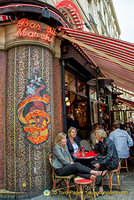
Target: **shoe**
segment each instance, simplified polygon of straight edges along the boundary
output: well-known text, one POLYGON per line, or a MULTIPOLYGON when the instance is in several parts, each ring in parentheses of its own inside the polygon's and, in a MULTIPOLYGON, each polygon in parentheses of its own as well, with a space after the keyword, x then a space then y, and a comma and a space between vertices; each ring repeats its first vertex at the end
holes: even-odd
POLYGON ((99 192, 100 196, 103 196, 105 193, 103 187, 104 186, 100 186, 99 188, 99 192))
POLYGON ((104 192, 103 186, 100 186, 98 189, 98 191, 102 193, 103 192, 104 192))
POLYGON ((102 196, 106 193, 103 191, 104 192, 99 191, 99 188, 97 186, 95 190, 96 194, 95 196, 97 199, 97 197, 102 196))

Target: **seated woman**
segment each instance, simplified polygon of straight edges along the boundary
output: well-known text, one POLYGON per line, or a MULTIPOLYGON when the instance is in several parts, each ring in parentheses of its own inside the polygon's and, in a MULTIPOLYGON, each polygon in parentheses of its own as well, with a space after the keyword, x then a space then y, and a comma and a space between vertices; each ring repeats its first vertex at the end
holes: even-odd
POLYGON ((103 129, 103 126, 98 124, 97 124, 92 127, 92 131, 90 133, 90 138, 89 138, 92 148, 93 150, 96 143, 95 130, 102 129, 103 129))
POLYGON ((99 153, 99 156, 96 158, 99 159, 95 162, 97 162, 94 166, 97 168, 101 168, 103 170, 113 170, 118 168, 118 155, 114 144, 112 140, 108 138, 106 132, 102 129, 100 129, 95 131, 95 135, 97 142, 95 145, 94 149, 95 153, 99 153))
POLYGON ((53 150, 52 162, 52 166, 56 169, 56 174, 60 176, 65 176, 73 174, 80 176, 87 179, 91 179, 98 182, 96 183, 97 185, 99 181, 100 183, 100 175, 103 176, 106 174, 106 171, 95 171, 81 164, 76 162, 74 163, 70 154, 67 147, 66 142, 66 134, 62 132, 58 134, 55 139, 55 146, 53 150), (99 178, 97 179, 95 178, 99 176, 99 178))
POLYGON ((73 161, 77 162, 75 161, 77 160, 73 157, 73 153, 77 152, 80 147, 80 143, 81 139, 77 136, 77 129, 74 127, 70 127, 68 131, 68 135, 67 142, 68 149, 73 159, 73 161))

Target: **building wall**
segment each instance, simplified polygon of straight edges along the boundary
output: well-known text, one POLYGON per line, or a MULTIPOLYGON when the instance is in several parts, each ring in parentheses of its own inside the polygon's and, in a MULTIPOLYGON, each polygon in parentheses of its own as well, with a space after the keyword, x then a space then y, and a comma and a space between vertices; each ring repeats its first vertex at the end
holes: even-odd
MULTIPOLYGON (((97 32, 102 35, 108 36, 116 38, 119 38, 120 34, 120 30, 116 16, 114 8, 114 5, 112 4, 112 0, 109 1, 105 0, 85 0, 85 3, 82 1, 75 0, 74 2, 79 3, 80 7, 82 8, 82 12, 85 12, 85 14, 88 20, 87 23, 89 23, 91 26, 94 32, 98 33, 97 32)), ((86 18, 84 19, 83 17, 83 19, 86 23, 86 18)))
POLYGON ((4 51, 0 51, 0 59, 1 63, 0 68, 0 80, 1 84, 0 85, 0 113, 1 113, 0 118, 0 188, 3 188, 4 184, 4 147, 5 131, 5 91, 6 87, 5 83, 6 79, 6 53, 4 51))
MULTIPOLYGON (((3 51, 0 52, 0 56, 2 61, 0 78, 1 82, 1 95, 0 99, 1 101, 0 110, 3 117, 5 113, 5 119, 1 117, 0 137, 1 141, 0 152, 1 157, 0 160, 0 187, 3 187, 5 182, 6 189, 19 192, 36 192, 44 190, 44 188, 50 188, 51 184, 51 170, 48 158, 52 151, 55 135, 56 134, 63 130, 62 90, 61 69, 61 64, 59 60, 60 56, 54 55, 54 52, 59 52, 60 46, 54 50, 55 46, 55 40, 51 45, 35 39, 19 37, 17 38, 13 37, 13 33, 17 32, 16 24, 1 27, 0 42, 0 47, 3 51), (40 78, 44 81, 46 87, 45 91, 51 101, 45 106, 45 113, 50 117, 50 121, 47 127, 48 138, 43 142, 37 144, 32 144, 29 140, 25 130, 24 132, 25 124, 21 122, 22 116, 26 116, 32 106, 28 103, 26 108, 19 113, 20 104, 23 108, 23 103, 26 103, 27 91, 30 86, 30 79, 35 80, 33 77, 38 70, 40 78), (6 105, 4 108, 4 99, 6 99, 6 105), (5 84, 6 86, 6 93, 5 90, 5 84), (3 131, 5 126, 5 132, 3 131), (5 177, 4 174, 4 169, 5 171, 5 177)), ((97 32, 97 30, 93 23, 90 22, 89 15, 84 12, 84 8, 88 12, 88 1, 84 0, 84 5, 81 1, 73 0, 72 2, 77 6, 84 22, 88 22, 91 26, 93 32, 97 32), (82 6, 86 6, 86 8, 82 6)), ((98 1, 91 1, 92 8, 92 15, 95 19, 97 23, 97 13, 96 8, 98 1)), ((55 6, 59 1, 51 0, 53 1, 43 1, 55 6)), ((40 120, 34 116, 31 125, 35 124, 36 120, 40 120)), ((36 131, 35 135, 38 135, 40 131, 36 131)))
MULTIPOLYGON (((84 24, 85 22, 90 25, 93 32, 98 33, 102 35, 109 36, 115 38, 120 38, 120 29, 114 8, 114 6, 112 0, 74 0, 70 1, 73 2, 75 4, 79 11, 82 17, 84 24)), ((55 6, 61 2, 63 1, 61 0, 57 0, 49 1, 51 0, 46 0, 47 2, 48 3, 54 6, 55 6)), ((87 29, 84 25, 84 30, 89 31, 89 29, 87 29)), ((74 28, 76 28, 75 26, 74 28)), ((65 9, 66 11, 66 8, 65 9)))
MULTIPOLYGON (((62 98, 61 85, 61 66, 59 60, 59 55, 60 43, 56 42, 56 37, 54 37, 52 42, 44 41, 38 39, 19 36, 15 36, 18 31, 17 24, 1 27, 2 32, 1 36, 0 48, 4 50, 0 50, 1 66, 1 71, 0 78, 1 82, 0 109, 1 113, 0 140, 0 188, 3 188, 5 182, 5 188, 10 191, 21 192, 36 192, 43 191, 45 188, 50 189, 52 184, 51 181, 51 169, 49 161, 49 156, 52 152, 54 142, 55 134, 63 130, 62 98)), ((47 28, 47 25, 34 21, 30 21, 28 22, 36 25, 39 23, 43 31, 47 28)), ((35 30, 30 30, 32 35, 35 30)))
MULTIPOLYGON (((53 140, 53 136, 54 132, 52 131, 54 126, 52 118, 52 113, 54 112, 53 99, 53 89, 52 80, 53 76, 52 72, 53 68, 53 58, 51 53, 47 49, 37 46, 28 45, 20 46, 11 48, 7 52, 7 76, 6 111, 6 175, 6 185, 8 190, 15 191, 21 191, 25 192, 32 191, 39 191, 45 189, 43 188, 50 184, 50 173, 47 172, 51 169, 47 167, 48 163, 48 157, 51 150, 51 144, 53 140), (27 81, 32 78, 36 70, 40 72, 42 78, 46 84, 46 91, 50 99, 50 104, 46 105, 45 110, 40 110, 43 112, 45 111, 50 117, 50 123, 47 128, 49 133, 48 138, 45 142, 38 145, 34 145, 27 140, 28 133, 24 133, 25 126, 23 127, 19 120, 18 111, 18 107, 20 106, 20 102, 25 101, 24 96, 26 88, 27 81)), ((25 116, 24 112, 30 112, 28 106, 31 108, 28 103, 23 111, 23 115, 25 116)), ((35 104, 37 111, 40 105, 35 104)), ((42 134, 41 130, 39 134, 42 134)))
POLYGON ((53 74, 53 82, 54 98, 54 129, 55 135, 64 130, 63 127, 63 108, 62 104, 63 106, 62 99, 62 79, 61 68, 61 64, 58 58, 56 58, 54 59, 53 74))

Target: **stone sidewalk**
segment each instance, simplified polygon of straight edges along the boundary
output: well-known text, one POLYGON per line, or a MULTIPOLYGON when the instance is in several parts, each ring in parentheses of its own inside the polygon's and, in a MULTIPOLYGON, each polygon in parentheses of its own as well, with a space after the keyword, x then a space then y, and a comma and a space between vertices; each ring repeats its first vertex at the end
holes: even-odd
MULTIPOLYGON (((122 192, 121 190, 120 192, 118 186, 113 186, 113 191, 111 196, 109 192, 109 188, 108 186, 104 186, 104 190, 106 191, 104 196, 100 196, 95 199, 100 200, 134 200, 134 156, 129 162, 128 160, 128 164, 130 172, 131 173, 127 173, 125 170, 121 170, 120 179, 122 188, 122 192)), ((69 200, 68 196, 67 196, 64 194, 60 194, 58 193, 52 196, 51 196, 51 191, 48 191, 50 194, 49 196, 45 196, 43 193, 38 196, 34 197, 22 196, 16 196, 12 195, 4 196, 5 195, 0 196, 0 200, 36 200, 69 200)), ((71 194, 72 200, 74 200, 76 199, 76 195, 71 194)), ((74 192, 75 194, 75 190, 71 190, 72 194, 74 192)), ((90 198, 85 199, 88 200, 92 198, 90 198)), ((80 200, 80 196, 78 199, 80 200)), ((116 177, 115 175, 114 178, 116 177)))
MULTIPOLYGON (((134 171, 129 172, 131 173, 123 172, 121 170, 120 178, 122 189, 122 191, 119 191, 118 186, 113 186, 113 190, 112 195, 109 194, 109 190, 108 186, 104 186, 106 193, 104 196, 101 196, 97 197, 97 200, 134 200, 134 171)), ((34 198, 31 198, 31 200, 69 200, 69 199, 66 195, 60 194, 56 194, 52 196, 51 197, 51 193, 47 198, 43 193, 42 195, 34 198)), ((72 200, 75 200, 76 198, 76 196, 71 194, 72 200)), ((87 198, 90 199, 94 199, 92 198, 87 198)), ((80 198, 81 197, 77 198, 80 199, 80 198)))

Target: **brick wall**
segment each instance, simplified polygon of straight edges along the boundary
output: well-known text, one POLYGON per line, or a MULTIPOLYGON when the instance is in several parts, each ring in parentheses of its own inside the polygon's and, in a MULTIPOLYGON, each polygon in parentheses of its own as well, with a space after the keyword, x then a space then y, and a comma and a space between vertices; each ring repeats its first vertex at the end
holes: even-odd
POLYGON ((63 111, 62 107, 63 109, 62 102, 62 80, 61 69, 61 65, 58 59, 55 58, 54 61, 53 74, 53 78, 54 100, 54 130, 55 134, 57 134, 62 131, 63 131, 63 111))

